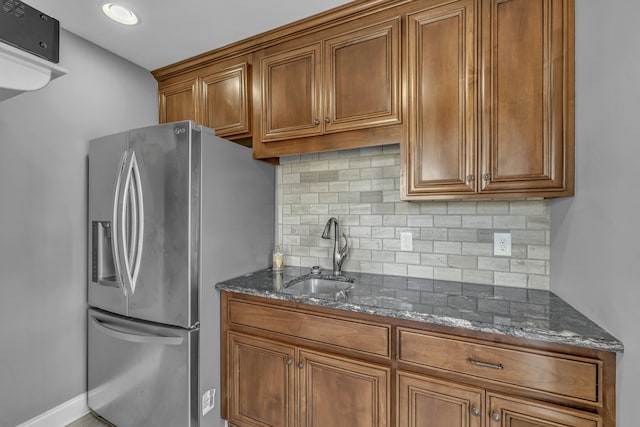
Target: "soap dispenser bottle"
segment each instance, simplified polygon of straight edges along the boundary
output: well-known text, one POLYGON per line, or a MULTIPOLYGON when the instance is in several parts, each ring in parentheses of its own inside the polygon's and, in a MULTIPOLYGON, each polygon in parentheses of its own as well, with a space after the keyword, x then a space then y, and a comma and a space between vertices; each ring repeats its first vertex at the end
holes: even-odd
POLYGON ((272 270, 275 271, 282 271, 284 268, 284 255, 281 250, 280 245, 276 245, 273 254, 273 261, 272 270))

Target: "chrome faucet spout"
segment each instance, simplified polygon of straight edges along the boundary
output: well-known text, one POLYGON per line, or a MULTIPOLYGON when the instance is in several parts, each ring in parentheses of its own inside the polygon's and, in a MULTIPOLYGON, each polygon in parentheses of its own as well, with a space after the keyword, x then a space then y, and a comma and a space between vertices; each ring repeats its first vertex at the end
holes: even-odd
POLYGON ((346 235, 342 232, 342 237, 345 242, 344 246, 340 247, 340 243, 341 235, 339 229, 339 225, 338 221, 335 217, 331 217, 326 224, 322 236, 323 239, 331 239, 330 232, 333 225, 334 232, 333 265, 333 271, 334 275, 339 276, 342 274, 341 267, 345 260, 348 254, 348 241, 346 235))

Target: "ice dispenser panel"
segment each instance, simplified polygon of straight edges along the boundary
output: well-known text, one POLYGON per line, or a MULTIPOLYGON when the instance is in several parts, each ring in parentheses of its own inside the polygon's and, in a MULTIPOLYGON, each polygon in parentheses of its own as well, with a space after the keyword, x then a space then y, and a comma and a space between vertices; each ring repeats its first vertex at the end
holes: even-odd
POLYGON ((101 285, 108 286, 119 287, 116 275, 113 257, 111 231, 111 221, 92 221, 92 281, 101 285))

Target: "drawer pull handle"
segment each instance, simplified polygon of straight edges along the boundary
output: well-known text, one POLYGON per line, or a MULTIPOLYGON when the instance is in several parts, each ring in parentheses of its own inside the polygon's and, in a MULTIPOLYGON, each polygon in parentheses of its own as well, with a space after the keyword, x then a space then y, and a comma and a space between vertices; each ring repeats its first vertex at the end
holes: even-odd
POLYGON ((502 364, 495 364, 479 361, 469 358, 468 361, 472 364, 479 367, 491 368, 492 369, 501 370, 504 368, 502 364))

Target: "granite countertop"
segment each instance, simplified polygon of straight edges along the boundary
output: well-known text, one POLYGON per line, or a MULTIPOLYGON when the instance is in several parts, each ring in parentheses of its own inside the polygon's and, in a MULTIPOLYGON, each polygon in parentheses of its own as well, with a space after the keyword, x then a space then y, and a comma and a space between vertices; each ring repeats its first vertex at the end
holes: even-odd
POLYGON ((220 290, 337 309, 460 328, 478 331, 615 352, 623 352, 623 344, 553 293, 548 291, 394 276, 345 272, 345 276, 356 279, 352 290, 336 299, 333 295, 303 295, 294 288, 285 288, 286 284, 301 276, 310 273, 308 268, 286 267, 284 272, 274 272, 269 268, 218 283, 215 287, 220 290))

